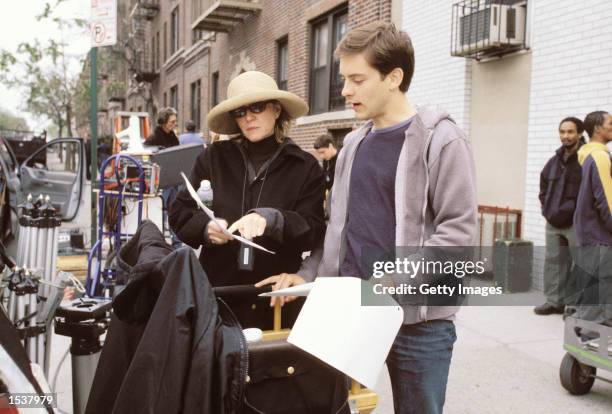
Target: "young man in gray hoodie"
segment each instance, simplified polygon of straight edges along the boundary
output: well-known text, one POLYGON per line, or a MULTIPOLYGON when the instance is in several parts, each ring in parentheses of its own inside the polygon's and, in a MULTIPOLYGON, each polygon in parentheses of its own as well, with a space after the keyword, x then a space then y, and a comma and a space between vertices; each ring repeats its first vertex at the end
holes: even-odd
MULTIPOLYGON (((274 283, 274 290, 314 280, 316 276, 354 276, 369 280, 373 270, 365 265, 362 253, 399 251, 412 257, 421 257, 425 248, 436 248, 472 246, 476 236, 477 209, 474 165, 470 146, 464 133, 444 111, 414 107, 405 97, 414 71, 414 52, 408 35, 389 23, 374 22, 350 31, 339 45, 336 54, 340 60, 340 73, 344 80, 343 95, 359 120, 368 120, 365 125, 347 135, 337 163, 331 197, 330 218, 322 249, 313 252, 297 274, 285 274, 270 277, 257 285, 274 283)), ((444 405, 446 386, 455 336, 454 315, 459 309, 455 306, 430 306, 425 295, 395 295, 404 312, 404 321, 387 359, 396 413, 441 413, 444 405)), ((428 283, 426 274, 411 279, 392 277, 394 285, 428 283)))

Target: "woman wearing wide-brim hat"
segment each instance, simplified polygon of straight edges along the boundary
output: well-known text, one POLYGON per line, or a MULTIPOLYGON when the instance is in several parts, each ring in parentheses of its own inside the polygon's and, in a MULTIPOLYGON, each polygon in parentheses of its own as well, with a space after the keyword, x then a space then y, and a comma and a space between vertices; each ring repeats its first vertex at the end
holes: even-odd
MULTIPOLYGON (((323 209, 324 181, 322 170, 314 157, 301 149, 286 135, 290 121, 307 113, 308 105, 296 95, 279 89, 272 78, 261 72, 251 71, 240 74, 229 83, 226 99, 211 110, 207 118, 209 129, 218 134, 237 135, 228 141, 219 141, 209 145, 197 159, 190 176, 190 181, 196 189, 202 180, 210 180, 213 192, 212 210, 224 226, 276 253, 272 255, 256 249, 251 251, 255 259, 247 265, 239 264, 240 243, 221 232, 196 205, 186 190, 182 190, 170 208, 170 225, 180 240, 195 248, 202 246, 200 260, 213 286, 222 286, 252 284, 274 275, 283 273, 294 274, 299 269, 303 252, 312 250, 324 235, 325 226, 323 209)), ((271 327, 272 319, 269 305, 263 302, 245 304, 242 310, 230 304, 244 327, 254 326, 266 329, 271 327)))

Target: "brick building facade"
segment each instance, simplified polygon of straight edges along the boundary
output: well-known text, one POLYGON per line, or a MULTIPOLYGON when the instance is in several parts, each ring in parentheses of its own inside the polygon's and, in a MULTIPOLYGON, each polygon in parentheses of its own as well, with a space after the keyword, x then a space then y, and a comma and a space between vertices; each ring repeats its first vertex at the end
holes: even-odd
POLYGON ((392 19, 392 0, 269 0, 232 2, 245 4, 244 10, 219 9, 224 18, 210 18, 206 12, 217 13, 210 0, 182 0, 132 1, 130 19, 133 27, 145 28, 140 34, 144 60, 131 76, 140 80, 138 87, 147 89, 151 99, 147 102, 145 93, 135 96, 128 93, 125 110, 147 110, 153 115, 163 106, 175 106, 179 113, 179 125, 181 129, 187 120, 192 119, 200 126, 200 130, 207 135, 206 115, 215 103, 225 99, 227 86, 231 79, 243 71, 258 70, 273 76, 281 86, 305 99, 311 107, 310 113, 294 122, 290 136, 305 149, 312 149, 312 142, 320 133, 329 132, 340 138, 357 125, 352 111, 345 108, 332 55, 333 47, 347 30, 377 19, 388 21, 392 19), (258 5, 261 10, 249 11, 248 6, 258 5))

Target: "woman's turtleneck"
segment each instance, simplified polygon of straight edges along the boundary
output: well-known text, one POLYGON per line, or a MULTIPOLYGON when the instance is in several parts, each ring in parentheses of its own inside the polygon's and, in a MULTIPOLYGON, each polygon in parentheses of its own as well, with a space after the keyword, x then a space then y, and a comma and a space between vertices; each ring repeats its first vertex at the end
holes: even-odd
POLYGON ((260 168, 268 159, 274 155, 280 144, 275 140, 275 134, 256 142, 252 142, 245 138, 246 145, 245 145, 247 154, 256 172, 258 172, 260 168))

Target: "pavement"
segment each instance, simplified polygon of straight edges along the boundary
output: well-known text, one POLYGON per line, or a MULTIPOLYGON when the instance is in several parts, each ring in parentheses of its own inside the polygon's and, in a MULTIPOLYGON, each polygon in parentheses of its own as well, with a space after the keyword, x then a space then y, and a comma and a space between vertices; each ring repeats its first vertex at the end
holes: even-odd
MULTIPOLYGON (((572 396, 561 386, 559 378, 559 367, 565 352, 563 348, 563 321, 560 315, 539 316, 534 314, 532 306, 466 306, 461 309, 456 320, 457 335, 448 382, 445 409, 445 414, 512 413, 579 413, 600 414, 612 412, 612 384, 597 380, 589 394, 582 396, 572 396)), ((380 414, 394 413, 388 377, 385 372, 376 390, 381 396, 376 412, 380 414)), ((612 379, 612 373, 599 371, 598 375, 612 379)), ((535 292, 536 297, 542 293, 535 292)))

